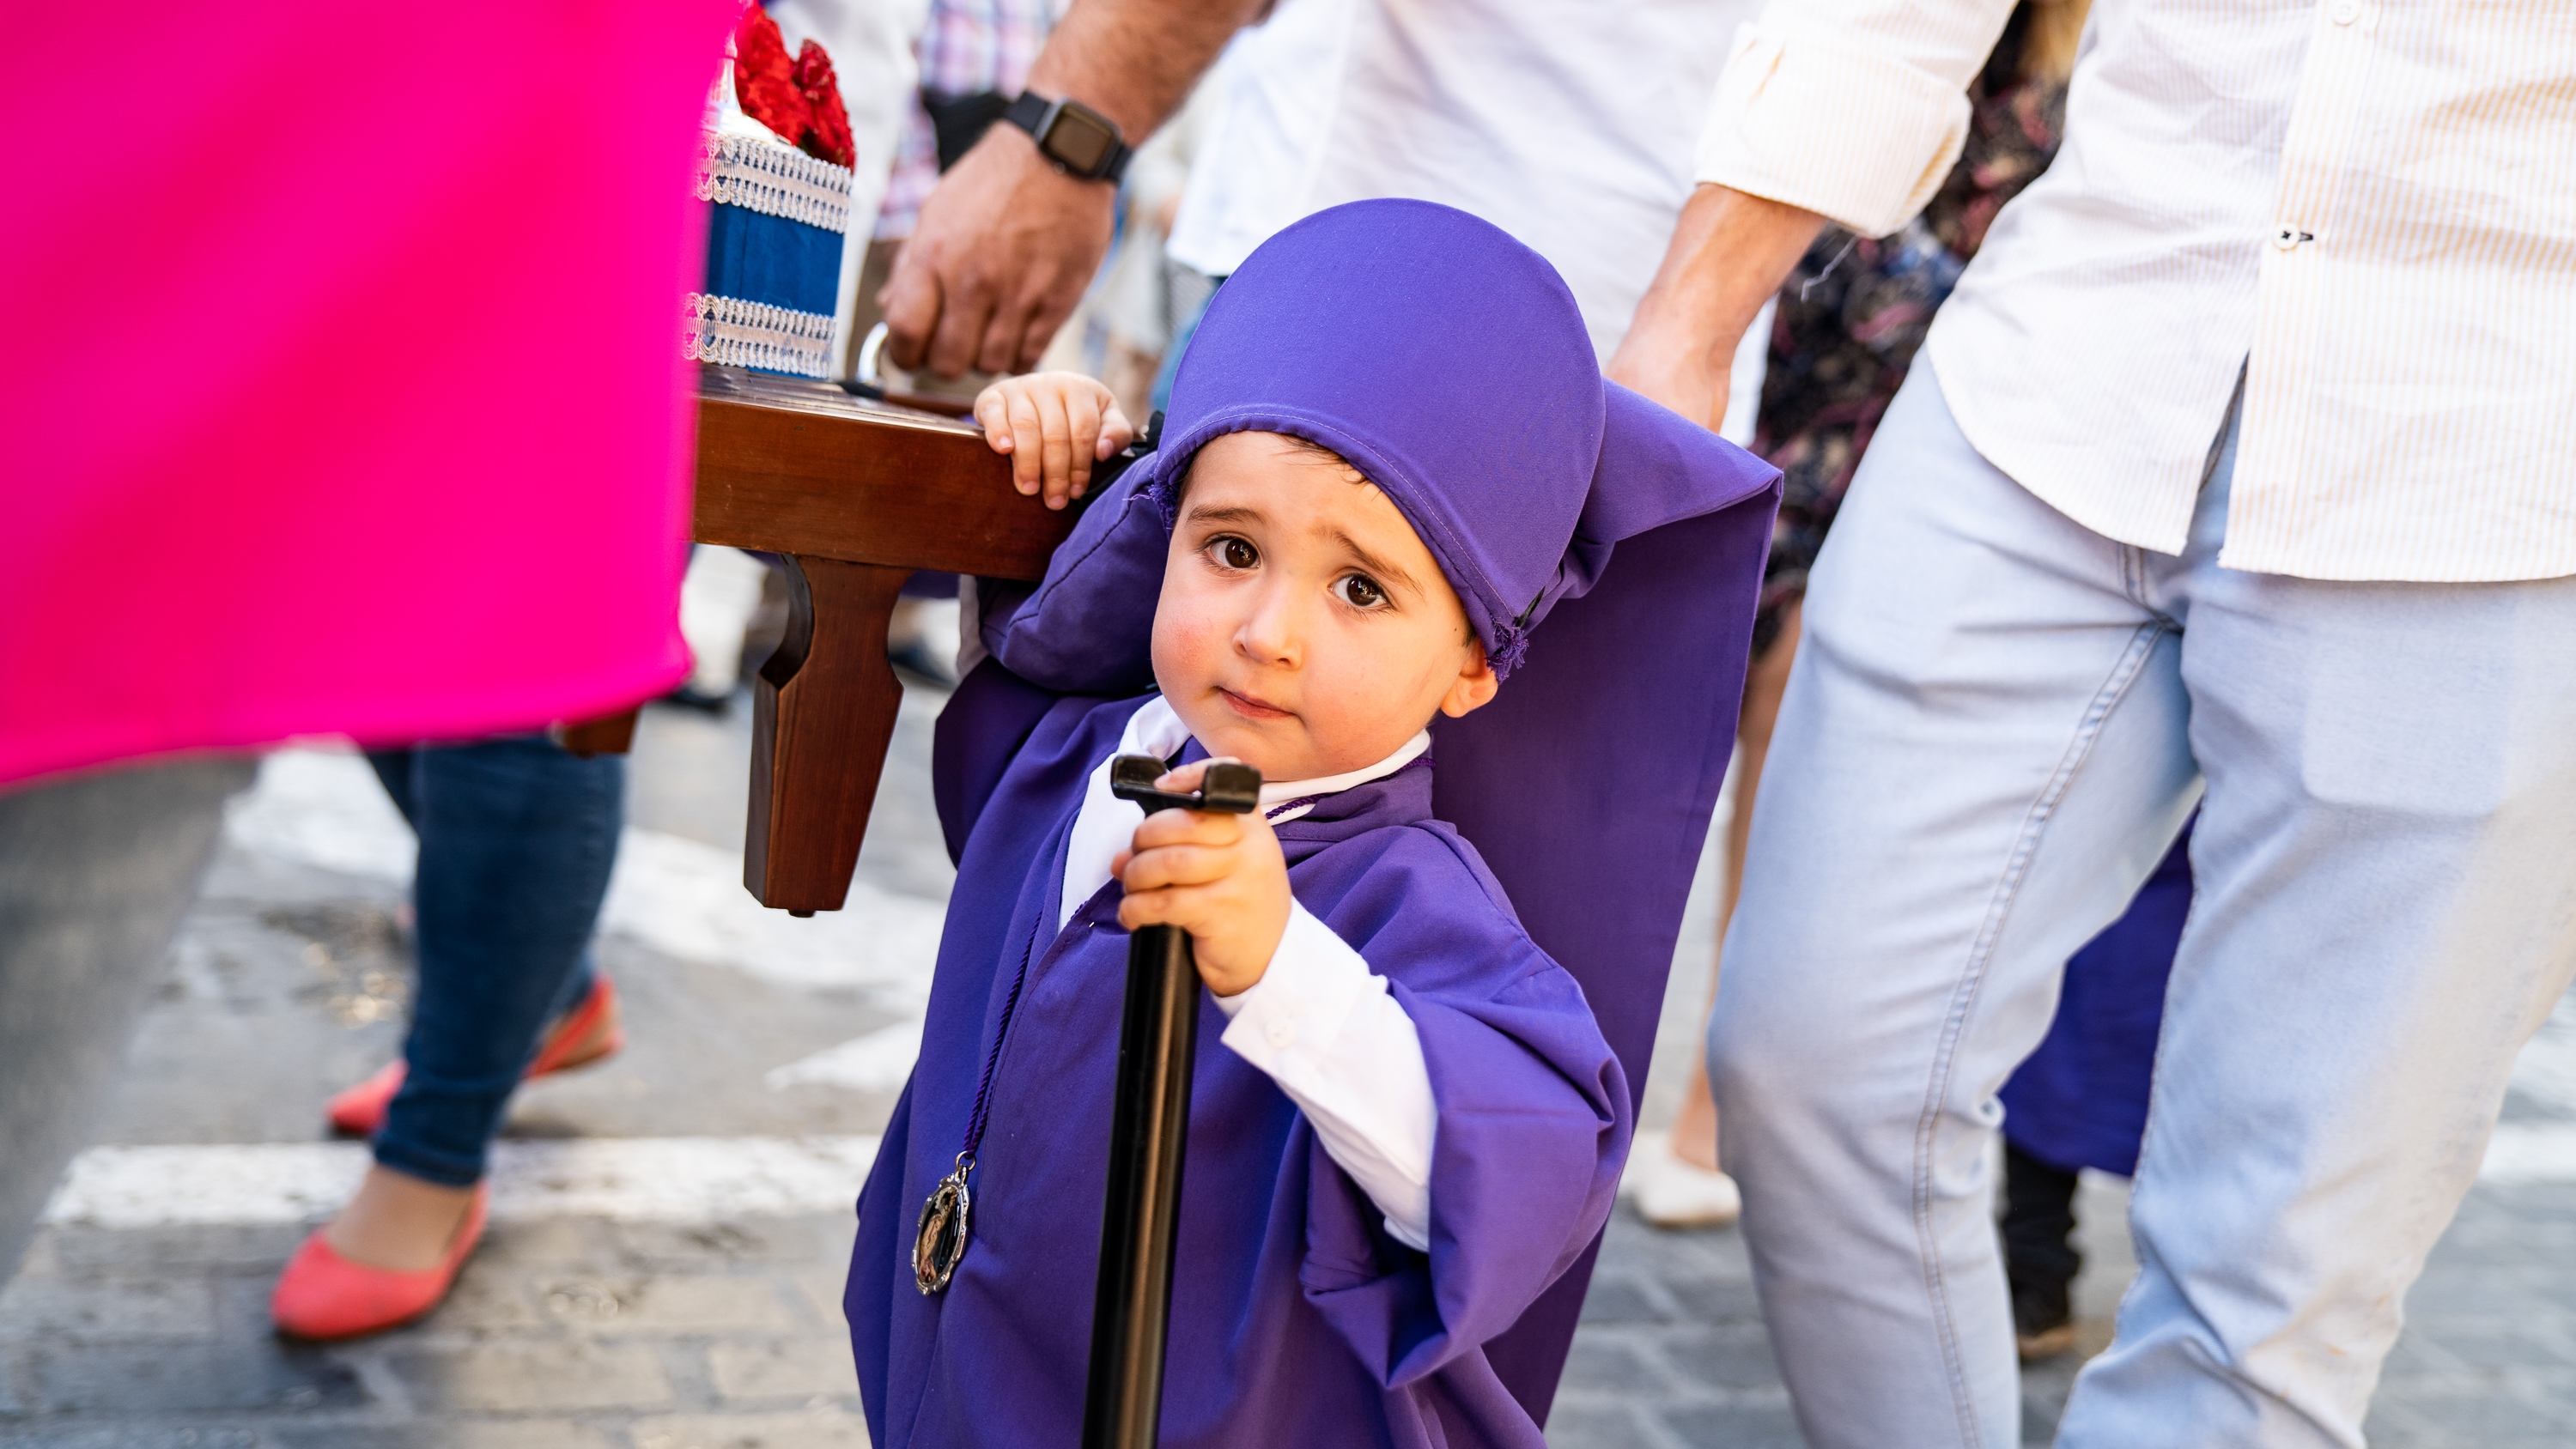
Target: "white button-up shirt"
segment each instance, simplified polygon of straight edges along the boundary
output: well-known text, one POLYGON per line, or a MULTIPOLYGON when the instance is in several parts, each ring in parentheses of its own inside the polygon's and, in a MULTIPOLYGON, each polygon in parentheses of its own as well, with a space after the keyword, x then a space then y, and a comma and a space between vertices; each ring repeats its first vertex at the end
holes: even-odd
MULTIPOLYGON (((2004 210, 1928 337, 1927 352, 1964 434, 1992 463, 2075 520, 2116 541, 2178 553, 2241 363, 2247 390, 2222 565, 2320 579, 2495 581, 2576 574, 2576 5, 2557 0, 2096 0, 2071 83, 2064 144, 2053 167, 2004 210)), ((1967 120, 1962 91, 2005 23, 2013 0, 1779 0, 1739 32, 1700 144, 1699 178, 1812 209, 1867 235, 1893 231, 1924 204, 1957 157, 1967 120)))

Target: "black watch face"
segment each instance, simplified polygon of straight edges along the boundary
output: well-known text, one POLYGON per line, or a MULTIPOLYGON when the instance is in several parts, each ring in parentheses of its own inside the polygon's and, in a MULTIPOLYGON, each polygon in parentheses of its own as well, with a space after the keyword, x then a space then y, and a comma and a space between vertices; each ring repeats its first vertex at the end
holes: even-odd
POLYGON ((1118 141, 1114 129, 1100 117, 1068 105, 1060 110, 1046 137, 1044 149, 1069 170, 1096 176, 1118 141))

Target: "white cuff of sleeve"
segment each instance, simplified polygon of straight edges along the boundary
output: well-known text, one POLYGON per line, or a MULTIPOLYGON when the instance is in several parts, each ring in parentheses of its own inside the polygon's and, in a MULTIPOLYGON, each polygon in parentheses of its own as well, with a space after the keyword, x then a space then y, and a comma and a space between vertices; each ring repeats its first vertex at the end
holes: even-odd
POLYGON ((1363 992, 1383 988, 1358 952, 1292 898, 1290 918, 1263 978, 1236 996, 1215 998, 1217 1006, 1232 1022, 1225 1034, 1225 1043, 1266 1072, 1273 1071, 1278 1060, 1303 1037, 1310 1051, 1331 1042, 1363 992))
POLYGON ((1292 903, 1290 921, 1262 979, 1240 994, 1215 1000, 1230 1020, 1221 1040, 1230 1050, 1272 1078, 1306 1115, 1329 1154, 1385 1214, 1390 1234, 1418 1250, 1428 1250, 1429 1174, 1437 1112, 1416 1026, 1361 955, 1299 903, 1292 903))
POLYGON ((1906 62, 1832 37, 1749 22, 1739 28, 1698 145, 1695 178, 1821 213, 1860 236, 1877 237, 1896 232, 1926 205, 1958 159, 1971 113, 1963 88, 1906 62))

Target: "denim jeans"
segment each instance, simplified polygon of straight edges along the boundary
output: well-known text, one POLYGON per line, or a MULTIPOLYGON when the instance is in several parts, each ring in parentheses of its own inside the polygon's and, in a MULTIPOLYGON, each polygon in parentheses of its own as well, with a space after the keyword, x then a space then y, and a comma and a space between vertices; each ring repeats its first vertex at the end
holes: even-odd
POLYGON ((625 761, 619 756, 579 759, 538 734, 369 754, 370 763, 421 842, 414 888, 418 981, 404 1053, 408 1074, 373 1144, 378 1163, 428 1181, 462 1187, 480 1180, 510 1097, 549 1023, 587 995, 592 980, 589 947, 611 872, 624 814, 625 761))
POLYGON ((2477 1173, 2517 1052, 2576 974, 2576 579, 2454 584, 2316 581, 2219 566, 2235 452, 2232 427, 2213 461, 2183 554, 2117 544, 2052 509, 1979 456, 1951 417, 1931 368, 1918 365, 1887 413, 1821 554, 1756 810, 1707 1049, 1758 1291, 1802 1428, 1816 1449, 2018 1445, 2015 1353, 1986 1165, 2003 1082, 2049 1028, 2068 956, 2123 912, 2195 804, 2194 899, 2172 967, 2130 1217, 2141 1272, 2119 1308, 2115 1342, 2078 1377, 2058 1434, 2061 1449, 2357 1446, 2369 1398, 2401 1326, 2404 1296, 2477 1173))

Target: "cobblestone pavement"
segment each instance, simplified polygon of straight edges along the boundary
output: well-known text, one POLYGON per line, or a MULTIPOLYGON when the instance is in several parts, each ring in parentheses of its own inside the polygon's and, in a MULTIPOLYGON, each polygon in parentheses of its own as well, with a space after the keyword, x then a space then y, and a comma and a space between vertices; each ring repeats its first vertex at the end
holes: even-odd
MULTIPOLYGON (((866 1444, 838 1306, 858 1176, 915 1047, 924 976, 947 879, 924 777, 934 695, 909 700, 850 912, 800 923, 753 909, 737 887, 747 724, 656 708, 635 756, 634 816, 600 951, 625 994, 632 1047, 612 1064, 523 1091, 505 1140, 494 1228, 451 1300, 421 1325, 353 1346, 290 1346, 268 1332, 264 1301, 279 1265, 360 1168, 361 1148, 322 1140, 321 1100, 394 1053, 408 969, 398 922, 407 840, 354 758, 313 750, 279 758, 243 803, 94 1149, 77 1167, 21 1274, 0 1296, 0 1449, 336 1449, 815 1449, 866 1444)), ((2561 1015, 2518 1077, 2507 1143, 2419 1287, 2373 1430, 2377 1445, 2529 1446, 2576 1440, 2576 1111, 2576 1023, 2561 1015)), ((1560 1449, 1786 1446, 1800 1442, 1767 1347, 1737 1234, 1651 1232, 1622 1210, 1607 1245, 1550 1437, 1560 1449)), ((2077 1298, 2094 1349, 2129 1270, 2119 1183, 2089 1181, 2081 1207, 2089 1264, 2077 1298)), ((1686 935, 1647 1115, 1667 1115, 1706 977, 1712 905, 1704 887, 1686 935)), ((2044 1444, 2074 1372, 2071 1360, 2033 1370, 2026 1381, 2028 1441, 2044 1444)))

